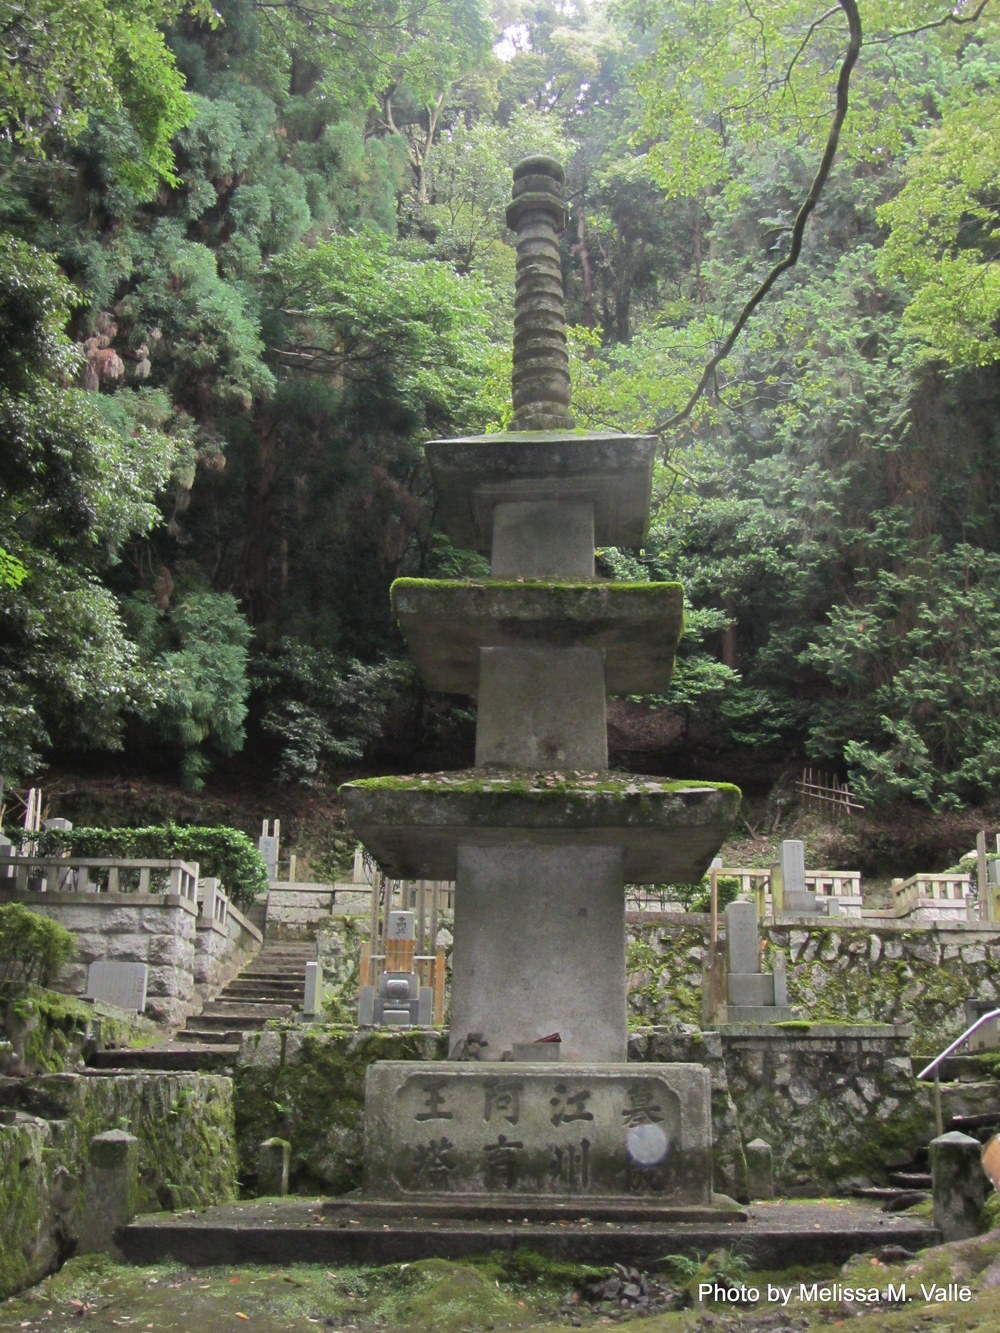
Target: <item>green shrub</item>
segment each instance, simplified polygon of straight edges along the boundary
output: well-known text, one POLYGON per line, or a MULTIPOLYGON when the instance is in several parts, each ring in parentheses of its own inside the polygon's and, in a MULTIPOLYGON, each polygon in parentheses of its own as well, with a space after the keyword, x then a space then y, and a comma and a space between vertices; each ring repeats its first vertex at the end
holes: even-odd
POLYGON ((84 828, 46 832, 38 838, 42 855, 66 851, 70 856, 133 859, 182 859, 199 863, 201 876, 217 876, 228 896, 240 908, 248 906, 268 889, 267 869, 258 850, 246 833, 226 826, 208 827, 170 825, 139 828, 84 828))
MULTIPOLYGON (((710 911, 711 901, 711 885, 710 876, 706 875, 700 882, 694 884, 678 885, 673 886, 677 898, 684 903, 688 911, 704 913, 710 911)), ((717 889, 718 907, 720 912, 739 895, 741 884, 739 877, 719 875, 717 879, 717 889)))
POLYGON ((64 964, 76 954, 76 946, 72 933, 58 923, 28 909, 20 903, 8 903, 0 907, 0 983, 45 985, 52 981, 64 964))

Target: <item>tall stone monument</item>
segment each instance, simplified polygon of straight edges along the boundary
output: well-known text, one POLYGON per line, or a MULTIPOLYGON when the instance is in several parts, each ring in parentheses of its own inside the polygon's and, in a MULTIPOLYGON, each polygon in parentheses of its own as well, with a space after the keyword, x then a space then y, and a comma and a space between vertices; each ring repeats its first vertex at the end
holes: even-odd
POLYGON ((427 450, 445 528, 454 543, 490 555, 491 578, 480 581, 397 580, 392 605, 427 688, 477 698, 476 766, 472 770, 352 782, 341 789, 352 827, 389 876, 456 880, 449 1063, 387 1063, 371 1069, 366 1100, 368 1193, 372 1198, 413 1203, 558 1200, 588 1213, 636 1201, 712 1211, 708 1073, 698 1065, 626 1065, 625 883, 688 881, 700 878, 735 818, 740 794, 733 786, 609 772, 605 697, 663 691, 668 685, 682 622, 682 590, 674 583, 619 584, 595 579, 594 545, 639 545, 645 537, 656 437, 573 431, 558 235, 566 223, 560 166, 536 156, 518 164, 507 222, 518 235, 512 429, 506 433, 431 442, 427 450))

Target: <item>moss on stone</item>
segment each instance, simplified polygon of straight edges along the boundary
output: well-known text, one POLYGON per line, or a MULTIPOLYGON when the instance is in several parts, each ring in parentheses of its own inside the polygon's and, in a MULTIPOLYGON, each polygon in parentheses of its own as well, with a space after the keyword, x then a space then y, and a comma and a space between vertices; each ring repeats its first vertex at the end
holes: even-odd
POLYGON ((265 1140, 278 1135, 291 1143, 290 1175, 294 1188, 344 1193, 360 1185, 361 1177, 365 1072, 377 1060, 424 1060, 445 1057, 447 1036, 441 1031, 410 1030, 394 1032, 317 1024, 309 1027, 273 1027, 248 1039, 235 1072, 236 1131, 241 1174, 246 1185, 254 1184, 258 1146, 265 1140))
POLYGON ((683 793, 697 788, 740 795, 739 789, 730 783, 670 779, 608 770, 603 772, 531 770, 495 770, 480 768, 431 774, 393 775, 357 780, 342 785, 340 791, 414 791, 472 793, 527 796, 532 798, 551 799, 555 797, 576 798, 582 801, 596 794, 633 802, 667 793, 683 793))
POLYGON ((11 1043, 17 1062, 17 1072, 23 1074, 56 1073, 74 1069, 89 1052, 104 1045, 127 1046, 146 1038, 149 1023, 138 1016, 114 1018, 73 997, 38 986, 4 987, 0 994, 0 1022, 4 1034, 11 1043))
POLYGON ((390 587, 390 596, 410 590, 419 591, 446 590, 457 587, 478 588, 488 591, 506 592, 526 589, 535 590, 541 589, 578 594, 599 588, 613 596, 631 596, 644 595, 654 599, 664 597, 666 588, 682 594, 683 588, 679 582, 637 582, 611 581, 599 579, 574 581, 534 579, 503 580, 463 579, 427 579, 404 577, 395 580, 390 587))

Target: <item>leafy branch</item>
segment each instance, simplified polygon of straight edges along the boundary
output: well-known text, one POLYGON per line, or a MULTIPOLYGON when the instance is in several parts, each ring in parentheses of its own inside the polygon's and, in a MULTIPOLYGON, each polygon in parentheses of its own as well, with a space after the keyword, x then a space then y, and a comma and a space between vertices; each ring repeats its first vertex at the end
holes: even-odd
POLYGON ((800 256, 806 223, 819 200, 833 165, 839 143, 842 127, 848 111, 850 80, 861 50, 863 37, 861 21, 856 0, 837 0, 848 22, 849 40, 837 78, 834 113, 822 158, 807 195, 798 212, 792 230, 788 252, 770 271, 744 305, 725 340, 705 367, 697 384, 683 407, 659 426, 655 432, 661 436, 688 418, 722 362, 728 357, 745 326, 781 275, 796 264, 800 256))

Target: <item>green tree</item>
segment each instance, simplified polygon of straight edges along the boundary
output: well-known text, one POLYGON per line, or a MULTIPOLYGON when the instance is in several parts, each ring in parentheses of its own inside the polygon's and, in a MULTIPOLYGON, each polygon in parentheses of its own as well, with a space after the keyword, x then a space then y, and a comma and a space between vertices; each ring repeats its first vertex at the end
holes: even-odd
POLYGON ((115 598, 100 578, 119 558, 124 542, 149 530, 159 517, 153 498, 170 471, 175 447, 169 435, 134 412, 124 426, 109 420, 95 395, 69 385, 79 359, 63 329, 76 296, 50 258, 9 237, 0 241, 0 544, 26 573, 17 587, 9 579, 0 584, 0 674, 7 703, 0 717, 0 771, 19 775, 38 761, 40 747, 52 741, 119 746, 124 713, 151 700, 156 692, 125 632, 115 598))

